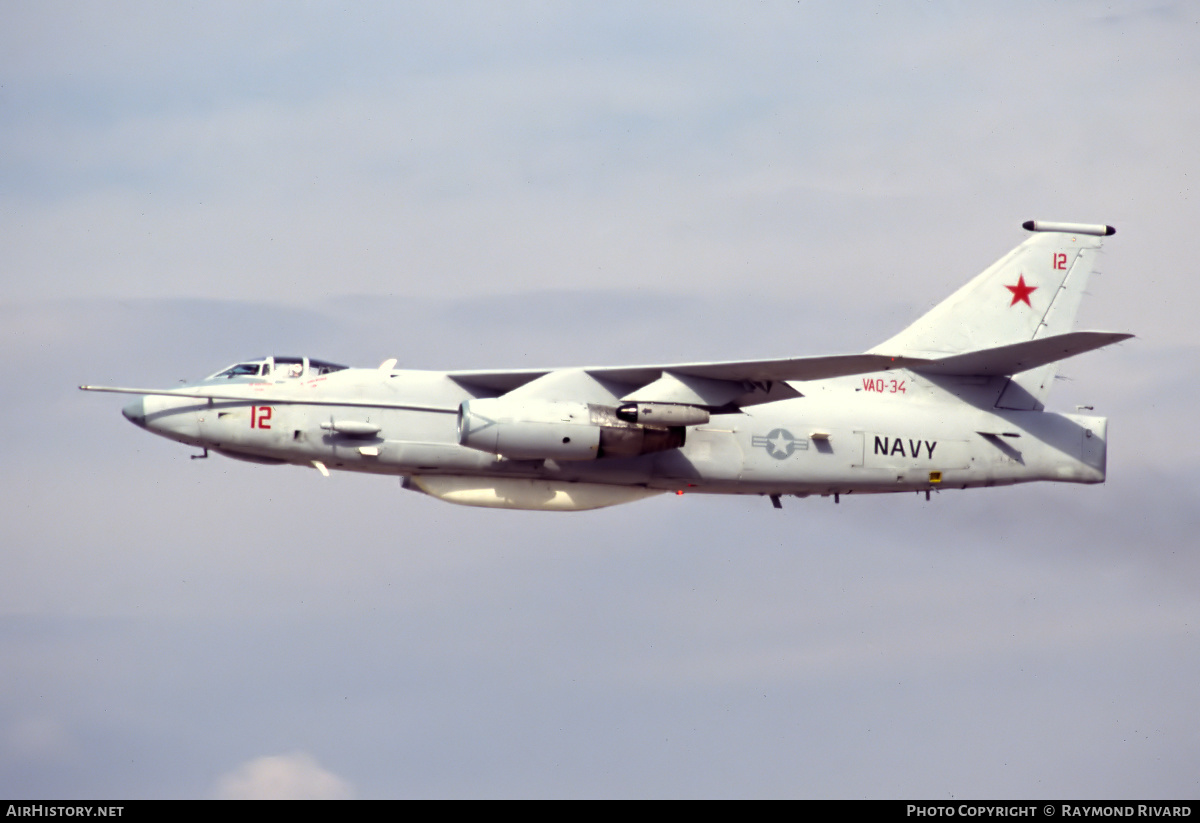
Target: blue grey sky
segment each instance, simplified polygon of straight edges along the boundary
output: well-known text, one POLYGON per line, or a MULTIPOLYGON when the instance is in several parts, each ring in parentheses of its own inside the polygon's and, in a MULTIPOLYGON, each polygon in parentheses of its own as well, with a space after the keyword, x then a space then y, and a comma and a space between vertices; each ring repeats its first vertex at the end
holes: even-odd
POLYGON ((1200 164, 1200 15, 1191 3, 536 3, 41 3, 0 6, 0 407, 13 426, 0 462, 0 657, 0 795, 48 797, 401 796, 1195 797, 1200 785, 1198 498, 1200 450, 1188 434, 1197 399, 1192 183, 1200 164), (78 393, 76 384, 170 385, 259 353, 302 353, 366 366, 397 356, 404 367, 459 368, 668 361, 860 351, 885 339, 1019 242, 1027 218, 1113 223, 1081 325, 1138 334, 1137 340, 1069 362, 1050 402, 1057 410, 1087 403, 1111 418, 1109 482, 1101 487, 1051 486, 789 503, 689 495, 574 516, 468 510, 402 491, 395 480, 189 459, 189 451, 130 427, 115 399, 78 393))

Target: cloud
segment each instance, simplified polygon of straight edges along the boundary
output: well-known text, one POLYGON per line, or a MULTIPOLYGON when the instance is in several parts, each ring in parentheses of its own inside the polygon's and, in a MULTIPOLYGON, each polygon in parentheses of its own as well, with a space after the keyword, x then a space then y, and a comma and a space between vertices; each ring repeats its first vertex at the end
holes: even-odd
POLYGON ((352 799, 354 792, 350 783, 322 767, 313 756, 304 752, 295 752, 291 754, 259 757, 246 762, 234 771, 219 778, 215 792, 217 799, 322 799, 327 800, 352 799))

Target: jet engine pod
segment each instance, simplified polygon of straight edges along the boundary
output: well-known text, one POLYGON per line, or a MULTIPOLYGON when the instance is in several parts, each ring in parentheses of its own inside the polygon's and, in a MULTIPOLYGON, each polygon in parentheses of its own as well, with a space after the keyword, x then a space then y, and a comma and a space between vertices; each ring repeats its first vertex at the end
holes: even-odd
POLYGON ((461 445, 514 459, 588 460, 604 457, 631 457, 681 447, 685 440, 685 429, 680 426, 665 427, 636 425, 620 419, 615 408, 578 402, 495 398, 483 398, 463 402, 459 408, 458 437, 461 445))
POLYGON ((598 457, 600 448, 600 429, 592 424, 588 404, 575 402, 535 400, 505 400, 501 398, 483 398, 463 402, 459 408, 458 435, 460 445, 515 459, 589 460, 598 457))

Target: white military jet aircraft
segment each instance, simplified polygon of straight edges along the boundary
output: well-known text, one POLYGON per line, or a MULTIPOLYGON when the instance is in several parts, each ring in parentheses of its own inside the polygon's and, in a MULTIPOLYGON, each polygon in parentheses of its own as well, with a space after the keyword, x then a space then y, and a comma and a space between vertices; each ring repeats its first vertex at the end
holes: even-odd
POLYGON ((746 361, 568 368, 439 372, 395 369, 393 359, 374 369, 352 368, 304 357, 272 357, 235 364, 195 384, 165 390, 88 386, 81 389, 142 395, 122 410, 130 421, 163 437, 251 462, 400 475, 403 487, 464 505, 537 510, 584 510, 626 503, 664 492, 767 495, 778 508, 782 496, 861 494, 995 486, 1043 480, 1083 483, 1103 483, 1106 471, 1106 418, 1042 411, 1059 360, 1129 338, 1130 334, 1071 330, 1107 226, 1029 221, 1023 226, 1034 235, 900 333, 863 354, 746 361))

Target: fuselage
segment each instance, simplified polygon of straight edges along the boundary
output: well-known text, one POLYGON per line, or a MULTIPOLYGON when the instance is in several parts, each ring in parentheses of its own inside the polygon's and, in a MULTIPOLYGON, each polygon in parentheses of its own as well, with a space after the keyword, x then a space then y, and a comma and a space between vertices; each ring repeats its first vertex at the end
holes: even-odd
MULTIPOLYGON (((924 376, 905 371, 791 384, 801 396, 712 415, 706 423, 686 427, 683 446, 637 456, 590 459, 515 459, 462 445, 460 406, 480 395, 443 372, 370 369, 343 369, 316 376, 265 378, 253 375, 218 378, 222 400, 152 394, 135 400, 124 409, 126 417, 156 434, 232 457, 261 462, 405 476, 406 485, 451 501, 488 505, 497 488, 537 495, 560 489, 594 489, 588 505, 516 505, 520 508, 593 508, 665 491, 730 494, 833 495, 994 486, 1044 480, 1097 484, 1105 479, 1106 423, 1105 418, 995 409, 996 379, 924 376)), ((212 389, 213 378, 178 391, 212 389)))

